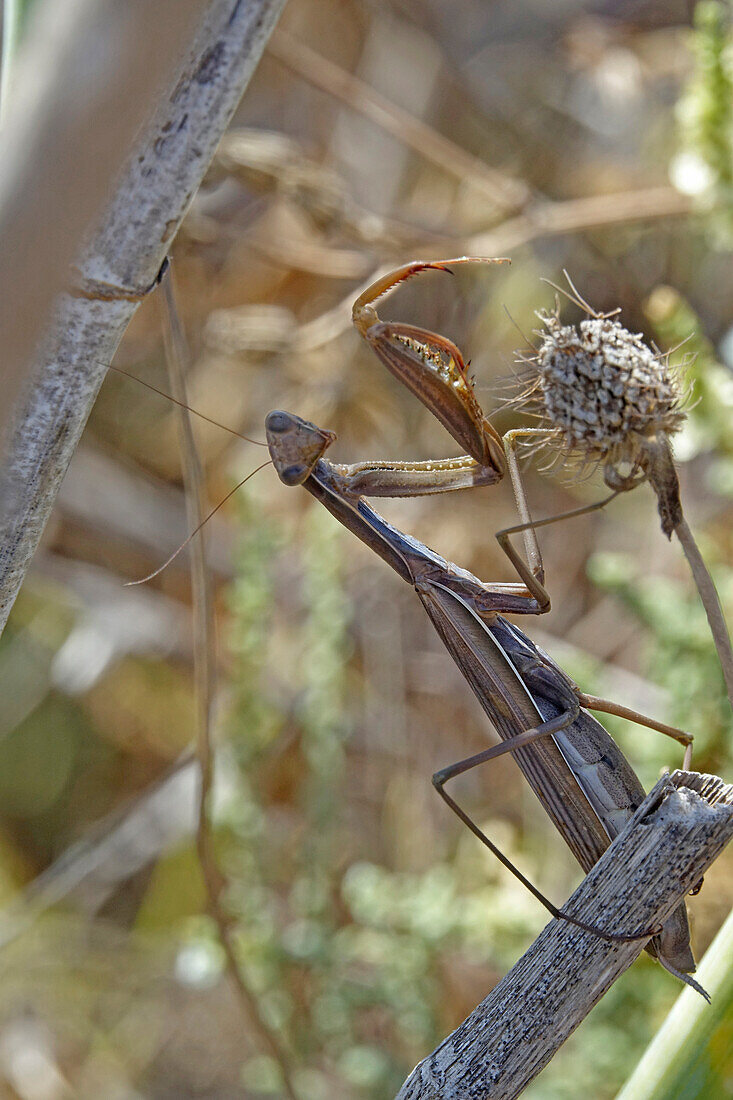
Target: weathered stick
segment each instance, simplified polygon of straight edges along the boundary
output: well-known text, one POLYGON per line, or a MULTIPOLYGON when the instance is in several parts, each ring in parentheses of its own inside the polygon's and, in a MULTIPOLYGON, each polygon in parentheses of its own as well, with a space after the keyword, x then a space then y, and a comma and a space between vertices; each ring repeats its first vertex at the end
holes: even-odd
POLYGON ((98 219, 137 132, 148 118, 160 92, 171 80, 208 0, 161 0, 152 7, 147 0, 55 0, 31 6, 20 49, 12 51, 3 34, 3 153, 0 162, 0 331, 3 335, 3 400, 0 404, 0 437, 4 442, 10 416, 55 296, 69 284, 69 266, 77 256, 82 238, 98 219))
POLYGON ((1 631, 45 525, 61 481, 118 342, 137 307, 154 280, 184 214, 210 162, 218 142, 258 62, 267 39, 287 0, 211 0, 190 50, 149 124, 141 132, 104 213, 78 261, 77 292, 60 297, 51 320, 33 378, 17 408, 5 458, 0 496, 2 535, 0 542, 0 627, 1 631))
MULTIPOLYGON (((466 1021, 414 1070, 401 1089, 396 1100, 489 1100, 510 1100, 519 1096, 620 974, 634 961, 644 947, 643 941, 614 944, 562 922, 553 920, 521 959, 466 1021)), ((601 928, 626 932, 658 926, 699 879, 733 836, 733 788, 714 776, 677 772, 661 779, 564 908, 567 912, 601 928)))

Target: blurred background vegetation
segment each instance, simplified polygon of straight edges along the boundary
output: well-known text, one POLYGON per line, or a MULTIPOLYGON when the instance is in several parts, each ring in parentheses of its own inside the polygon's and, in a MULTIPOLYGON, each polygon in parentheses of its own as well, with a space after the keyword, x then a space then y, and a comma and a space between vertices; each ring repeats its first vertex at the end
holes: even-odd
MULTIPOLYGON (((174 409, 163 399, 120 375, 110 375, 63 487, 58 507, 0 646, 0 1095, 30 1100, 78 1097, 248 1098, 286 1096, 284 1079, 301 1100, 390 1098, 410 1068, 471 1010, 537 935, 547 915, 453 820, 430 787, 431 772, 487 745, 487 723, 409 589, 300 490, 285 489, 267 467, 208 526, 208 563, 215 590, 218 642, 213 830, 248 1008, 246 1020, 207 906, 195 848, 196 776, 189 577, 183 556, 145 588, 121 587, 159 565, 187 533, 174 409)), ((460 268, 453 279, 431 271, 398 291, 380 313, 450 335, 472 361, 479 397, 502 431, 519 422, 504 406, 516 352, 553 295, 540 281, 567 270, 597 310, 622 307, 625 325, 693 360, 695 405, 677 447, 685 507, 733 620, 733 319, 730 11, 727 4, 441 0, 292 0, 175 244, 172 263, 193 363, 187 381, 192 407, 260 439, 267 410, 281 406, 338 432, 337 461, 450 454, 448 438, 380 366, 350 327, 350 302, 383 265, 474 252, 512 255, 511 268, 460 268)), ((678 545, 662 538, 651 492, 644 486, 604 511, 541 532, 553 612, 522 627, 586 688, 694 732, 696 768, 731 777, 731 722, 712 643, 678 545)), ((613 1098, 680 991, 675 981, 645 955, 613 988, 525 1095, 533 1100, 613 1098)), ((459 781, 474 815, 547 895, 563 901, 581 875, 510 760, 459 781)), ((506 486, 383 506, 390 520, 486 580, 512 579, 492 533, 514 519, 510 489, 506 486)), ((260 450, 202 422, 194 424, 212 504, 261 460, 260 450)), ((115 362, 167 391, 160 302, 153 296, 139 311, 115 362)), ((733 1097, 732 1008, 693 1071, 668 1098, 733 1097)), ((733 855, 721 857, 690 907, 698 958, 731 908, 733 855)), ((669 741, 620 721, 607 720, 647 785, 681 758, 669 741)), ((539 517, 600 496, 598 478, 577 484, 528 469, 529 497, 539 517)))

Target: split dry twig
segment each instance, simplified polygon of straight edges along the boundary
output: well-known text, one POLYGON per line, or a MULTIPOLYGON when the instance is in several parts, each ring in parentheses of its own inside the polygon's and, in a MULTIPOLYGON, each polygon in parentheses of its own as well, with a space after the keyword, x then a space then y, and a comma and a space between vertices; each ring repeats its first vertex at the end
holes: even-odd
MULTIPOLYGON (((615 944, 554 919, 521 959, 466 1021, 414 1070, 401 1089, 396 1100, 457 1100, 470 1095, 475 1100, 512 1100, 520 1095, 621 973, 628 968, 643 949, 643 941, 615 944)), ((663 920, 700 878, 733 836, 733 788, 714 776, 677 772, 661 779, 564 908, 601 927, 653 927, 663 920)))
POLYGON ((154 282, 182 218, 214 154, 216 145, 253 73, 285 0, 212 0, 171 88, 167 88, 149 124, 143 129, 103 213, 78 259, 77 290, 58 299, 32 378, 15 412, 13 430, 8 442, 1 497, 4 539, 0 548, 0 629, 4 626, 109 363, 129 320, 154 282))

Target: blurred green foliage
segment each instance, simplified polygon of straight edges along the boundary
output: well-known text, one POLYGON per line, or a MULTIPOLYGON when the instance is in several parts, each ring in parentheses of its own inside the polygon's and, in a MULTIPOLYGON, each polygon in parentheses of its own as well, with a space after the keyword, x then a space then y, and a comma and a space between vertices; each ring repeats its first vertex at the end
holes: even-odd
MULTIPOLYGON (((721 671, 704 612, 696 595, 689 592, 689 584, 658 577, 639 575, 633 556, 598 553, 589 562, 590 576, 597 585, 614 593, 639 622, 647 628, 644 663, 654 681, 665 689, 669 698, 667 720, 695 734, 694 764, 718 773, 731 763, 731 715, 721 671)), ((719 569, 714 579, 727 607, 733 603, 733 570, 719 569)))
POLYGON ((678 105, 683 144, 707 172, 706 185, 703 192, 706 206, 714 210, 710 222, 710 240, 720 247, 729 248, 733 240, 733 71, 730 3, 720 0, 701 0, 694 8, 694 73, 678 105))
POLYGON ((670 287, 657 287, 645 303, 645 313, 653 325, 662 348, 669 349, 670 362, 679 374, 681 383, 689 393, 688 417, 681 434, 675 441, 677 456, 687 461, 702 453, 711 453, 714 457, 707 476, 717 479, 713 487, 719 491, 731 483, 720 472, 729 468, 733 452, 733 373, 721 363, 710 340, 705 336, 701 319, 681 294, 670 287))
POLYGON ((687 993, 681 996, 616 1100, 666 1100, 670 1098, 729 1097, 733 1092, 733 1080, 730 1070, 730 1057, 733 1044, 733 970, 728 961, 733 951, 733 913, 718 932, 699 969, 699 978, 712 996, 708 1005, 687 993))

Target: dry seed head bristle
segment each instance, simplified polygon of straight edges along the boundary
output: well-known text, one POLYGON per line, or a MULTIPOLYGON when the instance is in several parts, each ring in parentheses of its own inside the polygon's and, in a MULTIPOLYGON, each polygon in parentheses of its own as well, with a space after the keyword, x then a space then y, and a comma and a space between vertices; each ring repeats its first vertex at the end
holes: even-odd
POLYGON ((595 316, 575 326, 561 324, 557 312, 537 314, 546 328, 536 333, 542 338, 536 356, 520 360, 527 366, 524 389, 513 404, 541 418, 541 443, 558 446, 584 461, 601 462, 613 466, 623 461, 642 468, 645 447, 662 433, 668 436, 679 430, 684 420, 684 394, 667 358, 648 347, 639 334, 633 334, 608 316, 595 316))

